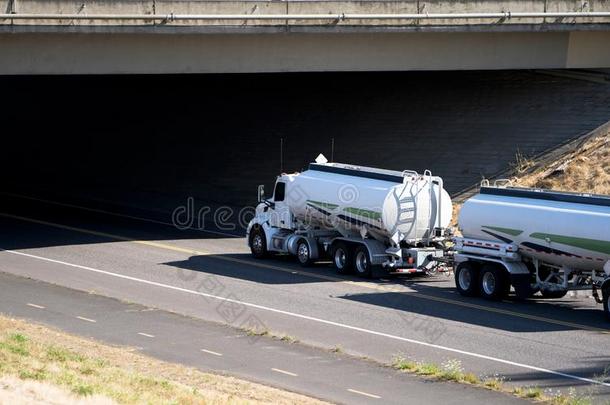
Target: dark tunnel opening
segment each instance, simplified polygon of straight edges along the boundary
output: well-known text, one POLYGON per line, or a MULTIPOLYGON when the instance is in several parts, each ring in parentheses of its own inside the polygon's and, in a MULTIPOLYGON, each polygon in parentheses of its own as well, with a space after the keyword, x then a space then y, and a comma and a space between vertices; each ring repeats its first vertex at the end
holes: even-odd
POLYGON ((93 201, 157 212, 162 217, 192 197, 202 205, 240 207, 255 203, 257 183, 271 185, 279 171, 300 171, 321 152, 330 158, 332 138, 335 145, 333 160, 393 169, 429 170, 443 177, 448 192, 455 193, 509 167, 518 152, 531 157, 588 132, 610 119, 610 87, 588 82, 524 71, 500 71, 496 72, 436 72, 129 76, 44 76, 0 77, 4 97, 0 101, 3 118, 2 192, 72 201, 93 201), (283 139, 283 167, 280 167, 280 139, 283 139))

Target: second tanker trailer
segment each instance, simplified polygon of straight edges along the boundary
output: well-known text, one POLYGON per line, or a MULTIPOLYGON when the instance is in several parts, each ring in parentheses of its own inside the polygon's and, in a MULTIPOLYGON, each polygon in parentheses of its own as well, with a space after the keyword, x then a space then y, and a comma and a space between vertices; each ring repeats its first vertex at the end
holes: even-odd
POLYGON ((539 291, 544 297, 557 298, 564 296, 569 290, 592 289, 597 300, 603 302, 606 313, 610 319, 610 197, 605 196, 508 187, 481 187, 480 193, 465 202, 459 214, 459 229, 463 236, 455 239, 455 280, 458 291, 465 296, 479 295, 489 299, 500 299, 507 295, 512 285, 518 297, 525 298, 539 291), (602 299, 598 295, 597 290, 602 290, 602 299))
POLYGON ((430 271, 445 265, 445 251, 446 231, 451 219, 452 207, 450 197, 443 187, 442 179, 431 175, 429 171, 421 174, 411 171, 394 171, 336 163, 329 163, 322 155, 302 173, 283 174, 277 178, 272 199, 264 199, 262 185, 259 189, 259 204, 247 230, 248 242, 254 257, 263 257, 272 252, 294 254, 302 265, 308 265, 317 260, 329 258, 339 273, 356 272, 359 276, 370 277, 374 266, 378 265, 396 272, 417 272, 430 271))

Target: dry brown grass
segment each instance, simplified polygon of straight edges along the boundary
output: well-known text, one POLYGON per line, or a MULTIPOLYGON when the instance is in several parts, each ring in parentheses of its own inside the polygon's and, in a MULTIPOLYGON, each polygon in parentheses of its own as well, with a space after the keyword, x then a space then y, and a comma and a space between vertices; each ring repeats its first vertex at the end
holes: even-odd
POLYGON ((598 194, 610 195, 610 133, 605 134, 591 139, 577 150, 566 155, 547 166, 536 170, 532 173, 513 178, 513 184, 519 186, 598 194))
POLYGON ((51 403, 50 398, 56 398, 61 403, 68 403, 75 398, 80 401, 130 404, 143 403, 220 404, 322 404, 315 399, 231 377, 204 373, 192 368, 164 362, 139 354, 134 349, 111 346, 74 336, 46 327, 0 316, 0 403, 15 403, 7 399, 16 397, 16 393, 28 392, 32 400, 24 403, 36 403, 37 395, 49 395, 46 403, 51 403))
MULTIPOLYGON (((555 161, 545 166, 535 168, 538 163, 526 157, 519 152, 516 155, 515 161, 512 165, 514 175, 510 180, 509 185, 514 186, 548 189, 563 191, 610 195, 610 132, 591 138, 576 150, 565 154, 555 161)), ((450 226, 454 227, 459 235, 457 228, 459 214, 462 204, 454 202, 452 219, 450 226)))
POLYGON ((31 380, 23 380, 16 377, 6 376, 0 378, 0 404, 25 405, 36 405, 40 404, 53 405, 115 405, 116 402, 106 397, 95 395, 91 395, 84 398, 50 383, 31 380))

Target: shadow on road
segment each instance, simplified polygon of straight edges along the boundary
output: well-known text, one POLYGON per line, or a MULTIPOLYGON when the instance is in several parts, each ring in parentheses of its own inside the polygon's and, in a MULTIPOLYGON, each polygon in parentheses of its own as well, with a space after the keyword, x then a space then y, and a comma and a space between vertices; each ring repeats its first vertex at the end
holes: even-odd
POLYGON ((523 301, 510 300, 499 302, 493 302, 478 298, 466 298, 459 295, 454 288, 452 279, 442 275, 431 277, 395 276, 390 279, 377 279, 365 280, 350 276, 337 275, 328 263, 321 263, 303 270, 291 256, 280 256, 267 260, 255 260, 248 254, 192 256, 187 260, 167 262, 162 265, 195 272, 202 275, 228 277, 263 284, 300 284, 347 281, 356 283, 366 281, 362 287, 366 292, 342 295, 337 298, 374 306, 394 309, 410 316, 421 316, 443 319, 513 332, 528 333, 561 331, 579 329, 600 329, 610 332, 610 328, 601 310, 594 302, 568 298, 554 300, 538 299, 523 301))
POLYGON ((525 333, 548 332, 570 330, 586 328, 598 328, 610 331, 607 323, 600 308, 582 308, 582 302, 563 300, 555 300, 516 302, 490 302, 483 299, 472 298, 466 299, 455 294, 453 287, 422 287, 414 283, 409 286, 418 291, 413 293, 383 292, 344 295, 339 298, 361 303, 383 307, 430 317, 439 318, 471 325, 475 325, 512 332, 525 333))

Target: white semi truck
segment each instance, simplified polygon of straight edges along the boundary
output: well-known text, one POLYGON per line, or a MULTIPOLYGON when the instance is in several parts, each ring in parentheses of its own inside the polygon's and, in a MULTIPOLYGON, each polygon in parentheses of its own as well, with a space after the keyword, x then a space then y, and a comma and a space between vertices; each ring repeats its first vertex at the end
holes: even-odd
POLYGON ((263 187, 259 185, 259 204, 247 230, 247 241, 253 255, 260 259, 274 253, 294 254, 302 265, 307 266, 318 260, 329 259, 340 274, 354 272, 361 277, 371 277, 373 266, 380 266, 396 273, 429 272, 453 266, 457 290, 464 296, 476 296, 496 300, 507 296, 512 286, 518 298, 527 298, 538 292, 549 298, 561 298, 570 290, 592 289, 596 300, 603 303, 606 315, 610 320, 610 197, 524 188, 482 186, 479 193, 466 201, 460 211, 458 224, 462 237, 452 237, 452 230, 448 228, 452 214, 451 198, 444 189, 442 179, 427 171, 422 174, 406 170, 402 172, 329 162, 321 155, 303 173, 281 174, 276 180, 273 196, 265 200, 263 187))
POLYGON ((254 257, 261 258, 275 252, 295 255, 304 267, 318 260, 329 259, 339 273, 355 272, 359 276, 370 277, 374 266, 384 267, 392 272, 430 272, 446 265, 447 231, 452 213, 451 199, 443 187, 443 180, 427 171, 422 175, 410 170, 401 172, 329 162, 321 155, 302 173, 282 174, 277 178, 272 198, 265 199, 263 186, 259 186, 259 204, 247 230, 248 244, 254 257))
POLYGON ((591 289, 598 302, 603 302, 606 315, 610 318, 609 306, 610 294, 610 197, 604 196, 510 187, 481 186, 480 193, 466 201, 460 211, 458 225, 463 236, 455 238, 455 280, 458 291, 465 296, 479 295, 489 299, 501 299, 507 295, 512 284, 518 298, 526 298, 539 291, 543 297, 561 298, 570 290, 591 289), (602 290, 602 299, 598 295, 598 290, 602 290))

